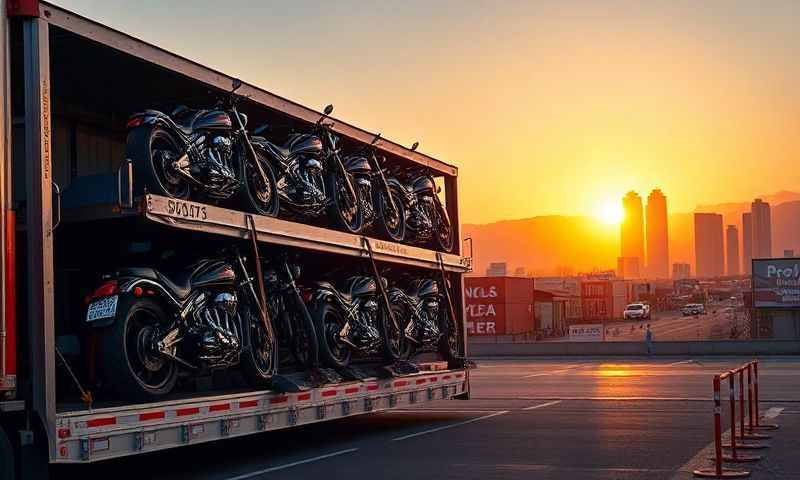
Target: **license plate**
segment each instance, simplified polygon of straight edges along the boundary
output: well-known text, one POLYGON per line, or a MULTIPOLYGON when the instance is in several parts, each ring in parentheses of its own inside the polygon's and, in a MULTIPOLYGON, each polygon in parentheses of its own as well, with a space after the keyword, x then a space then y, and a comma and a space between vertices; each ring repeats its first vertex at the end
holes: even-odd
POLYGON ((87 322, 91 322, 96 320, 115 316, 118 300, 118 295, 109 297, 93 302, 88 308, 86 319, 87 322))

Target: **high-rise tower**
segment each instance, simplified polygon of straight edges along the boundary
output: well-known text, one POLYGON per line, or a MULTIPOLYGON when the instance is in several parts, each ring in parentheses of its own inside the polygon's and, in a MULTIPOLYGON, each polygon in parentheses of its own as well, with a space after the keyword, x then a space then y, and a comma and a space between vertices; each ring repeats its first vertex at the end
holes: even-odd
POLYGON ((635 191, 630 191, 623 198, 624 219, 621 225, 621 258, 637 259, 636 261, 630 260, 628 262, 638 263, 640 270, 644 263, 644 236, 643 211, 641 198, 635 191))
POLYGON ((768 258, 772 257, 771 239, 771 222, 770 205, 760 199, 756 199, 751 205, 752 225, 752 254, 754 258, 768 258))
POLYGON ((752 214, 749 212, 742 213, 742 272, 746 275, 750 275, 751 271, 752 249, 752 214))
POLYGON ((704 278, 719 277, 724 274, 724 251, 723 228, 723 220, 722 215, 713 213, 694 213, 694 236, 696 267, 696 274, 698 278, 704 278))
POLYGON ((665 279, 669 277, 668 230, 667 207, 666 198, 659 189, 654 189, 649 195, 647 199, 646 214, 646 226, 647 266, 646 271, 650 277, 665 279))
POLYGON ((740 272, 739 264, 740 265, 739 245, 738 228, 734 225, 728 225, 726 231, 726 241, 727 265, 726 274, 729 276, 738 276, 740 272))

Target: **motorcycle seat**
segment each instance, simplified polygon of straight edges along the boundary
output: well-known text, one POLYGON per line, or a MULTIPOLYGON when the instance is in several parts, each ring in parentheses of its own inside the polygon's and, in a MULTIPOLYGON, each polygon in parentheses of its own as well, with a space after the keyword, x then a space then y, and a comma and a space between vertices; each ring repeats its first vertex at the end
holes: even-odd
POLYGON ((119 277, 137 277, 155 281, 161 283, 167 291, 179 300, 182 300, 188 297, 191 291, 191 279, 193 272, 191 269, 169 274, 165 274, 155 269, 148 267, 132 267, 118 270, 119 277))

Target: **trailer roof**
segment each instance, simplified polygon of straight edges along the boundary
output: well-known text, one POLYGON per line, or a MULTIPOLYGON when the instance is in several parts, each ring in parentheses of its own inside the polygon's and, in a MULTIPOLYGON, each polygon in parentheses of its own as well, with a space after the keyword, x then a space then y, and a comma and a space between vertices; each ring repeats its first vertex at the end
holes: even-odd
MULTIPOLYGON (((221 90, 228 90, 234 78, 215 70, 87 18, 46 2, 40 2, 40 16, 49 23, 63 29, 188 77, 196 79, 221 90)), ((244 82, 238 93, 249 96, 252 101, 300 120, 313 123, 320 117, 321 112, 314 110, 250 84, 244 82)), ((386 139, 382 138, 375 145, 385 152, 426 167, 446 176, 457 176, 459 170, 454 166, 386 139)), ((376 134, 359 128, 331 116, 335 123, 333 130, 341 135, 363 143, 370 143, 376 134)))

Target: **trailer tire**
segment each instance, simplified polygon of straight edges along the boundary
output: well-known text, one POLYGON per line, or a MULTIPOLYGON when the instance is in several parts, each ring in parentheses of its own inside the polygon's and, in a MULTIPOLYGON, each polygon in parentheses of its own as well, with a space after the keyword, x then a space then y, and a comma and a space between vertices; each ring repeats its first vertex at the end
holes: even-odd
POLYGON ((15 453, 9 438, 6 434, 5 430, 0 425, 0 478, 12 480, 16 479, 15 462, 15 453))
POLYGON ((178 378, 178 367, 174 361, 161 357, 149 356, 147 352, 139 348, 147 341, 146 336, 152 329, 148 330, 147 322, 158 322, 163 324, 166 320, 166 315, 161 305, 151 298, 142 298, 125 295, 120 297, 117 313, 117 317, 111 326, 103 330, 100 336, 99 347, 100 356, 99 367, 105 381, 109 383, 114 391, 126 397, 145 401, 159 399, 173 390, 178 378), (143 362, 140 366, 152 372, 159 373, 164 376, 161 381, 148 385, 136 375, 131 359, 143 362), (138 332, 131 332, 135 328, 139 328, 138 332), (136 339, 131 337, 135 333, 136 339))
POLYGON ((345 368, 349 365, 352 354, 350 347, 346 345, 341 345, 338 350, 333 344, 338 341, 335 339, 336 327, 341 328, 344 323, 344 317, 341 311, 329 302, 324 300, 317 302, 311 313, 314 323, 315 330, 318 336, 319 357, 321 362, 325 365, 332 368, 345 368))

